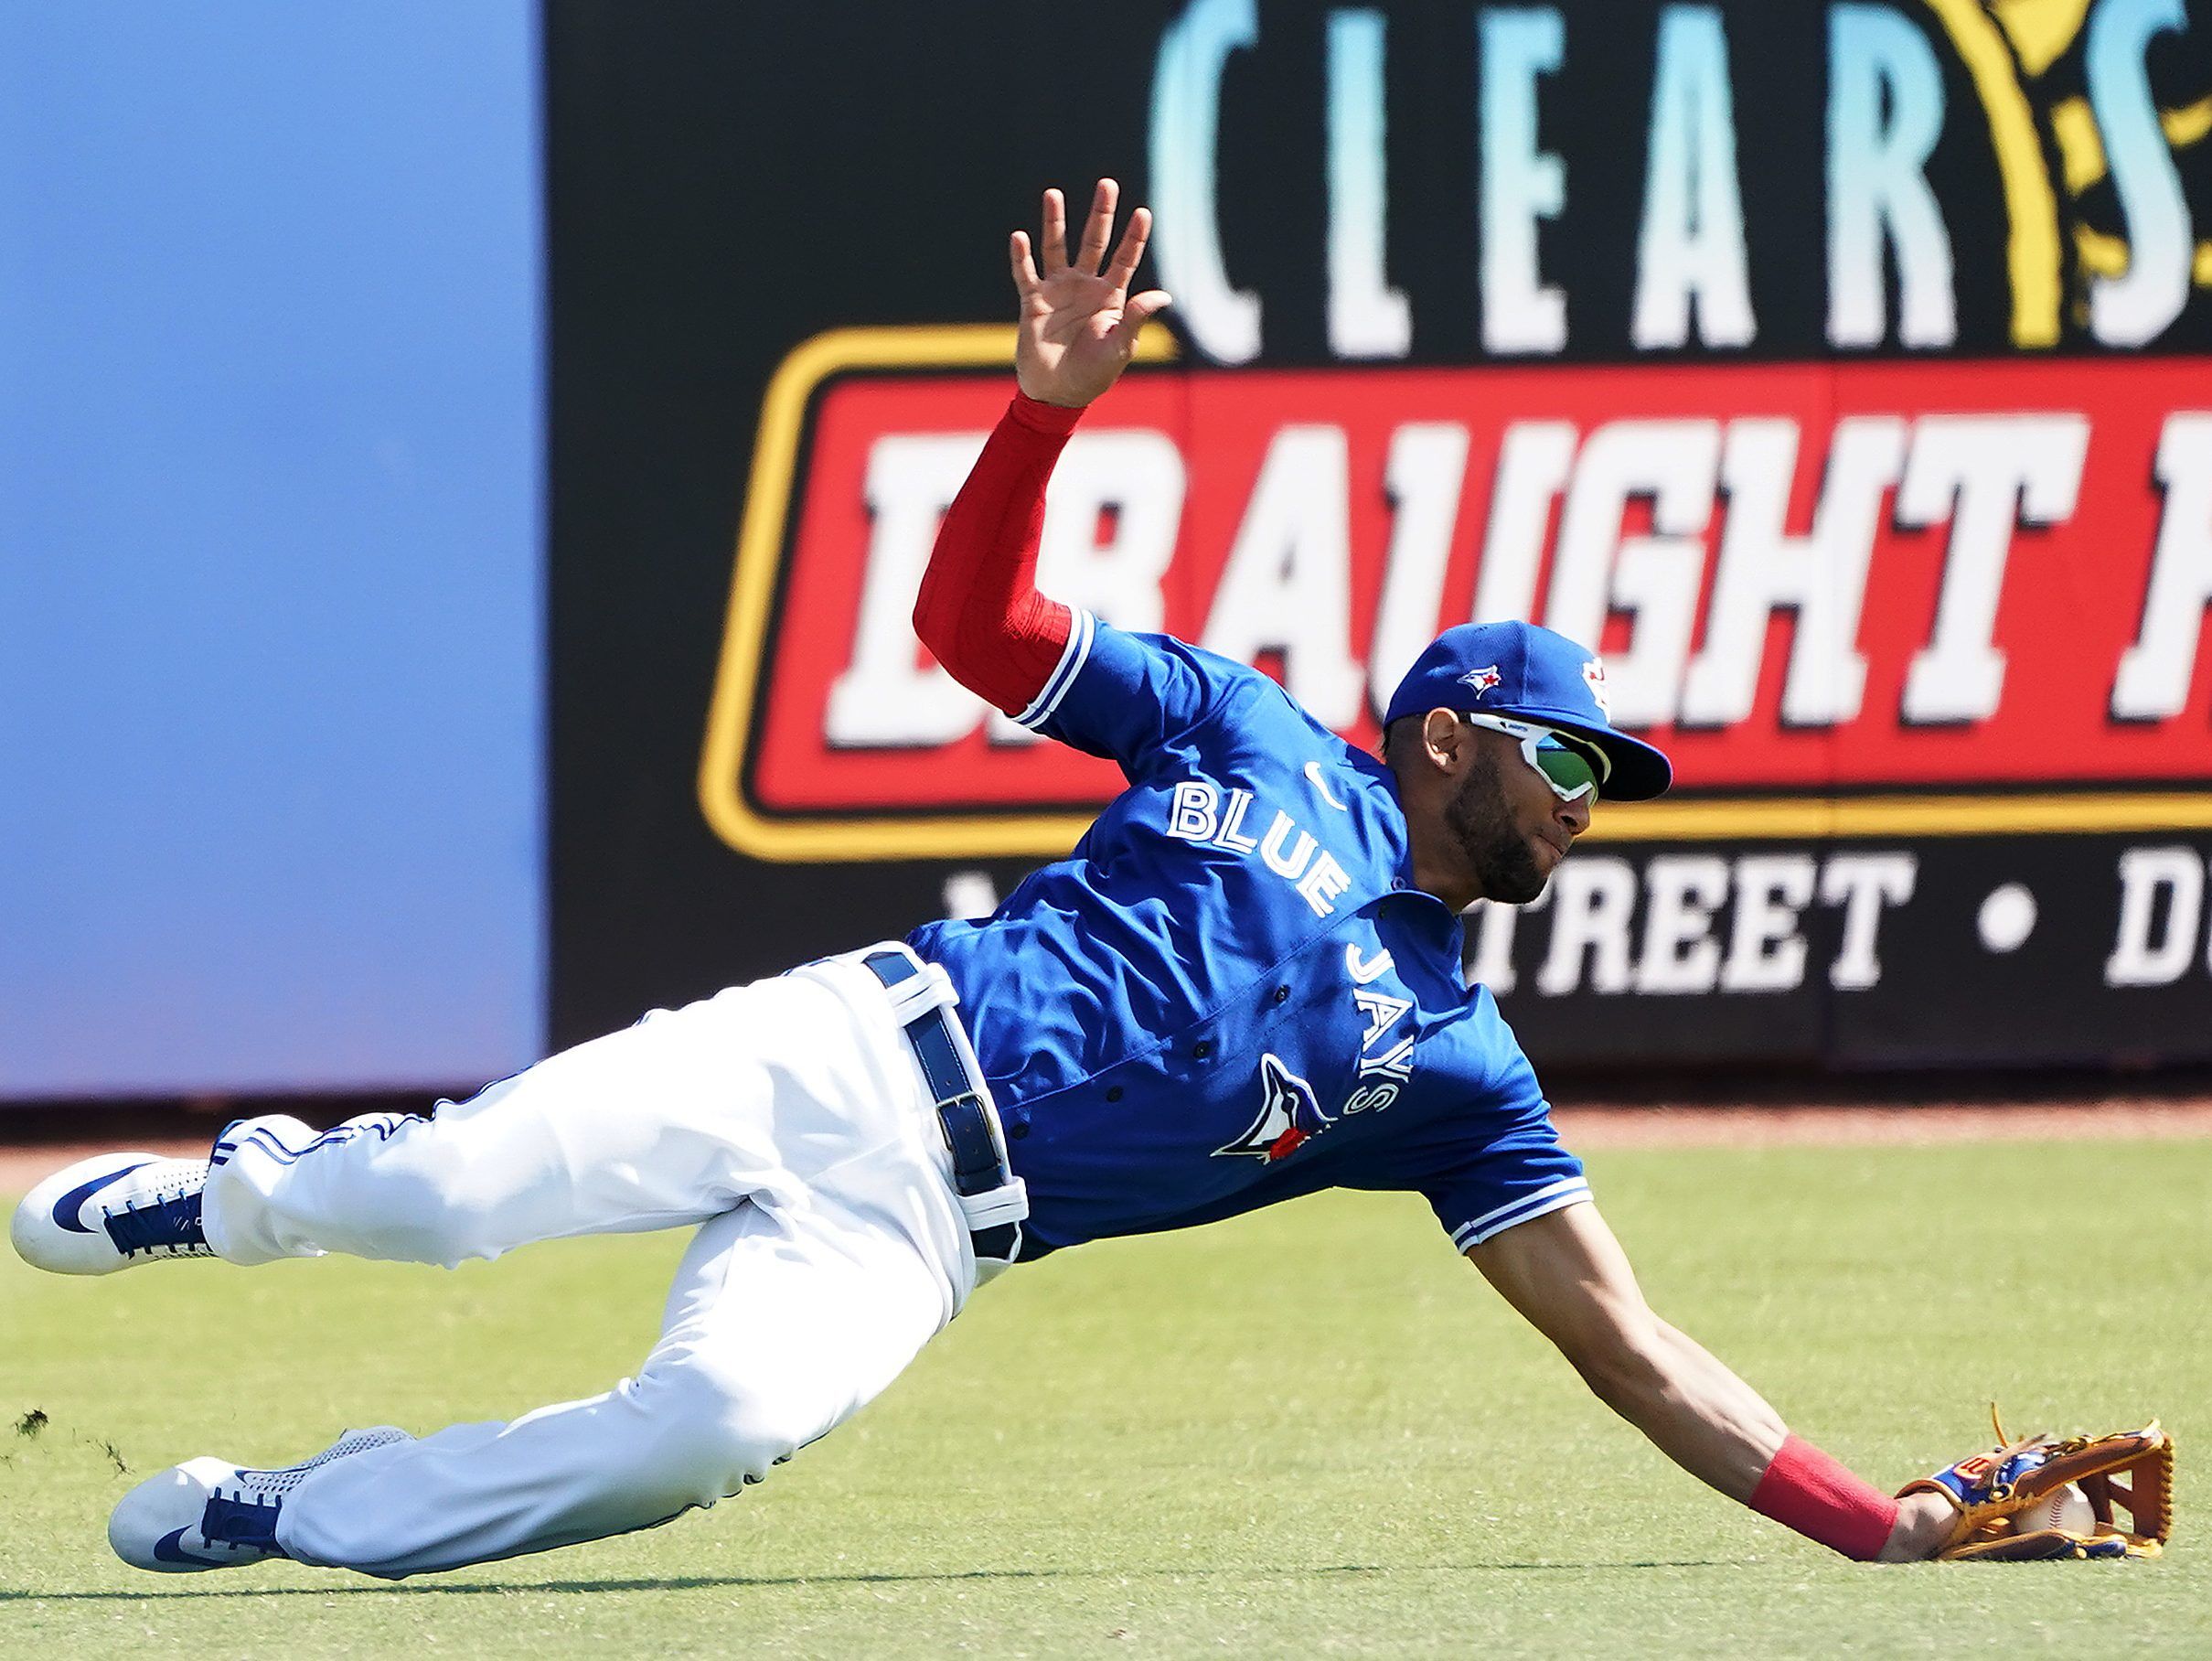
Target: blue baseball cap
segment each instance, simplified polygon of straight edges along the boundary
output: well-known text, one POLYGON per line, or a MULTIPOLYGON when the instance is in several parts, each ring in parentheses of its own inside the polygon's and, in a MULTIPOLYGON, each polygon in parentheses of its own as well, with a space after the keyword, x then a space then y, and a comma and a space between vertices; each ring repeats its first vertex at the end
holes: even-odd
POLYGON ((1447 630, 1425 649, 1394 691, 1383 724, 1437 708, 1492 713, 1538 723, 1584 738, 1604 753, 1610 768, 1599 794, 1608 800, 1643 800, 1662 795, 1672 783, 1672 765, 1660 749, 1614 729, 1603 700, 1603 670, 1599 657, 1562 634, 1521 621, 1459 625, 1447 630))

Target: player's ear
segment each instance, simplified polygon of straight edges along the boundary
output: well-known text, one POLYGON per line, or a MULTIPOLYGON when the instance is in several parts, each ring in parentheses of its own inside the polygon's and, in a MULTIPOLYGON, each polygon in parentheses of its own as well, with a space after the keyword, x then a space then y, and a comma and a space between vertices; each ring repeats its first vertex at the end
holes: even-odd
POLYGON ((1422 734, 1424 755, 1433 766, 1447 773, 1454 771, 1463 758, 1462 753, 1470 735, 1469 730, 1453 711, 1438 708, 1430 710, 1423 719, 1422 734))

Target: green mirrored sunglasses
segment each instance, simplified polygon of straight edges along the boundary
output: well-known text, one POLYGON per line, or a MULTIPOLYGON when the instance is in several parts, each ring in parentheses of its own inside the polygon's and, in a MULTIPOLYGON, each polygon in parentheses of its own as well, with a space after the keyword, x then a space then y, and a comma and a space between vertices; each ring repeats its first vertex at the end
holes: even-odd
POLYGON ((1469 723, 1498 731, 1516 739, 1525 762, 1542 776, 1555 795, 1565 802, 1599 796, 1610 766, 1603 752, 1587 741, 1540 724, 1480 712, 1459 712, 1469 723))

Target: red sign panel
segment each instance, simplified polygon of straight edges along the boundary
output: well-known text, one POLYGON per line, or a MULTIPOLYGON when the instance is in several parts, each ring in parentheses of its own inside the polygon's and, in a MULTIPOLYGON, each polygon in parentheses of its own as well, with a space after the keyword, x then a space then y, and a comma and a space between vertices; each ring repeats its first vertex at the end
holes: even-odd
MULTIPOLYGON (((2212 669, 2198 648, 2212 585, 2212 365, 2169 360, 1694 367, 1136 370, 1084 421, 1053 479, 1040 584, 1122 627, 1164 629, 1276 673, 1316 714, 1364 745, 1398 672, 1439 628, 1473 617, 1528 616, 1599 647, 1617 721, 1670 752, 1684 795, 1981 794, 2195 785, 2212 779, 2212 669)), ((814 397, 771 545, 749 520, 747 556, 775 560, 773 604, 735 605, 718 713, 729 742, 708 764, 759 821, 1086 807, 1117 788, 1113 768, 1018 733, 946 681, 905 621, 939 519, 1010 391, 1003 371, 832 379, 814 397), (733 695, 747 730, 727 732, 733 695)))

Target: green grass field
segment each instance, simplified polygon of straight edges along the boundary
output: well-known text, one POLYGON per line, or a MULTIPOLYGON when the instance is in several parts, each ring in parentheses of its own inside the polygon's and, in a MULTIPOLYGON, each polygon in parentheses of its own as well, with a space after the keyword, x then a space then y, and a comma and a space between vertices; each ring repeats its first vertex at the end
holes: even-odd
POLYGON ((1660 1309, 1763 1387, 1799 1430, 1890 1484, 1982 1444, 1993 1395, 2014 1428, 2112 1429, 2158 1411, 2178 1436, 2181 1491, 2176 1544, 2159 1563, 1875 1568, 1849 1565, 1697 1487, 1609 1416, 1452 1253, 1417 1200, 1332 1195, 1197 1234, 1093 1247, 1012 1274, 985 1292, 881 1403, 757 1490, 658 1531, 397 1585, 286 1564, 163 1581, 123 1568, 103 1543, 107 1508, 139 1476, 200 1452, 281 1463, 318 1449, 344 1426, 390 1421, 418 1431, 593 1392, 629 1368, 649 1341, 678 1236, 562 1243, 457 1273, 328 1260, 245 1271, 190 1263, 78 1283, 0 1267, 0 1655, 720 1655, 738 1647, 810 1655, 1432 1654, 1868 1656, 2003 1649, 2212 1654, 2212 1543, 2193 1504, 2212 1425, 2212 1341, 2200 1294, 2212 1277, 2212 1142, 2088 1142, 1940 1147, 1608 1152, 1590 1162, 1602 1200, 1660 1309))

